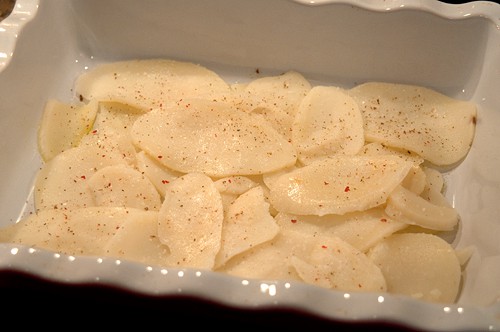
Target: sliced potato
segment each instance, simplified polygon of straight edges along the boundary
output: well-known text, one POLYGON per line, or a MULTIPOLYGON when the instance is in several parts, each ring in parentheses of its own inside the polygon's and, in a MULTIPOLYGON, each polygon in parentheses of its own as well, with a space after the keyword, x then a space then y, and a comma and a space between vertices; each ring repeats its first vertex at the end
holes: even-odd
POLYGON ((392 83, 376 82, 368 82, 357 86, 349 90, 349 94, 357 101, 363 114, 366 140, 383 143, 388 146, 409 150, 418 154, 433 164, 441 166, 451 165, 463 159, 469 151, 475 132, 476 107, 473 103, 452 98, 431 89, 419 86, 392 83))
POLYGON ((278 211, 301 215, 310 215, 343 214, 356 211, 361 211, 384 204, 392 191, 405 177, 412 166, 411 162, 403 160, 397 156, 386 155, 380 156, 357 156, 336 155, 327 159, 318 161, 306 166, 282 175, 271 184, 269 198, 271 203, 278 211))
POLYGON ((114 206, 129 207, 146 210, 154 211, 158 211, 162 204, 160 195, 150 180, 138 171, 127 165, 119 164, 105 167, 98 170, 89 178, 87 183, 93 196, 96 206, 114 206))
POLYGON ((101 64, 78 77, 75 86, 75 93, 85 100, 92 100, 118 102, 147 111, 158 108, 162 108, 186 98, 196 97, 222 100, 232 93, 229 86, 219 75, 203 66, 194 63, 164 59, 143 59, 141 60, 128 60, 101 64))
POLYGON ((49 99, 46 103, 44 109, 43 114, 38 131, 38 148, 43 160, 46 162, 50 160, 56 155, 72 147, 76 147, 80 142, 81 138, 91 130, 97 113, 98 103, 93 101, 87 104, 68 104, 55 99, 49 99))
POLYGON ((120 226, 130 220, 140 220, 150 218, 156 213, 137 209, 116 207, 90 207, 88 208, 77 208, 65 210, 61 209, 53 209, 41 211, 28 217, 17 223, 0 230, 0 239, 4 242, 10 242, 54 251, 70 255, 105 255, 104 248, 109 240, 115 235, 120 226))
POLYGON ((289 234, 280 231, 273 239, 241 253, 233 257, 225 265, 215 270, 217 271, 244 278, 254 278, 270 280, 290 280, 303 281, 289 262, 289 260, 295 251, 301 251, 306 249, 307 245, 303 239, 303 235, 293 232, 289 234))
POLYGON ((338 237, 333 236, 317 235, 313 240, 315 243, 312 247, 311 251, 307 254, 297 252, 290 261, 302 279, 308 283, 319 286, 329 288, 345 291, 364 292, 385 292, 387 288, 385 278, 380 268, 376 265, 363 253, 338 237))
POLYGON ((422 194, 422 193, 426 187, 426 175, 421 166, 413 166, 410 170, 407 175, 402 182, 401 185, 412 192, 418 195, 422 194))
POLYGON ((292 124, 301 101, 311 89, 311 83, 299 73, 294 71, 289 71, 279 75, 273 76, 269 76, 258 78, 242 86, 233 86, 233 89, 239 93, 238 95, 240 99, 235 101, 237 108, 249 112, 253 112, 261 114, 271 125, 275 129, 289 141, 292 139, 292 124))
POLYGON ((120 133, 124 135, 130 135, 130 129, 135 121, 145 111, 127 105, 116 102, 100 102, 94 125, 94 129, 101 130, 112 130, 120 133))
POLYGON ((336 154, 342 154, 353 155, 358 153, 364 145, 364 138, 363 119, 356 101, 346 93, 344 89, 331 86, 314 86, 302 101, 292 126, 292 141, 297 150, 299 160, 304 164, 308 164, 315 160, 336 154))
POLYGON ((231 177, 226 177, 216 180, 215 184, 219 192, 229 194, 240 195, 255 187, 259 185, 259 184, 248 177, 244 176, 229 176, 231 177))
POLYGON ((457 212, 453 207, 445 205, 436 205, 420 196, 401 186, 397 186, 389 196, 385 210, 388 215, 393 218, 400 221, 405 222, 411 225, 415 225, 434 230, 446 231, 453 230, 457 224, 459 216, 457 212))
POLYGON ((143 151, 139 151, 136 155, 137 163, 137 167, 140 172, 146 176, 152 183, 163 198, 170 182, 185 174, 170 169, 166 167, 157 161, 157 159, 153 158, 143 151))
POLYGON ((408 150, 398 149, 400 148, 389 147, 381 143, 377 142, 370 142, 365 144, 358 154, 363 155, 384 155, 389 154, 396 155, 405 160, 412 161, 415 166, 421 165, 425 161, 422 157, 415 153, 408 150))
POLYGON ((37 211, 48 209, 67 209, 95 206, 94 198, 88 185, 88 181, 98 170, 108 166, 120 164, 129 165, 131 154, 135 154, 134 149, 130 142, 126 140, 122 141, 122 137, 114 135, 114 133, 109 133, 90 134, 83 138, 81 144, 77 147, 69 149, 59 154, 43 165, 36 177, 34 187, 34 203, 37 211))
POLYGON ((366 211, 349 213, 342 215, 336 215, 332 214, 323 216, 317 216, 307 215, 303 216, 284 213, 279 213, 274 217, 281 230, 293 231, 306 236, 312 236, 323 235, 339 237, 343 240, 359 250, 364 252, 384 238, 407 227, 406 223, 396 221, 385 214, 383 208, 377 207, 366 211))
POLYGON ((275 237, 279 229, 274 219, 269 212, 269 203, 266 202, 262 188, 258 186, 249 190, 242 194, 230 205, 225 213, 222 231, 222 236, 221 247, 216 259, 215 267, 221 266, 234 256, 271 239, 275 237))
POLYGON ((393 234, 372 248, 368 253, 368 257, 381 269, 387 282, 387 291, 396 294, 401 294, 432 302, 443 303, 455 303, 460 287, 461 273, 461 266, 454 249, 446 241, 435 235, 422 233, 393 234))
POLYGON ((222 177, 234 175, 245 175, 260 174, 277 170, 294 164, 296 160, 295 149, 261 117, 235 110, 224 103, 219 103, 206 100, 191 100, 185 102, 184 106, 174 107, 166 111, 154 110, 138 118, 132 129, 132 137, 135 144, 169 168, 185 173, 196 172, 201 172, 214 177, 222 177))
POLYGON ((161 242, 169 247, 171 254, 169 258, 172 266, 189 267, 205 269, 213 269, 216 255, 220 250, 223 219, 223 207, 221 197, 213 181, 207 176, 201 173, 189 173, 178 178, 170 184, 158 215, 158 235, 161 242))
POLYGON ((150 265, 168 267, 170 263, 169 259, 170 251, 168 247, 159 241, 158 232, 158 214, 153 212, 146 213, 140 218, 129 218, 121 224, 116 231, 115 235, 110 238, 105 245, 103 249, 106 256, 139 262, 150 265))

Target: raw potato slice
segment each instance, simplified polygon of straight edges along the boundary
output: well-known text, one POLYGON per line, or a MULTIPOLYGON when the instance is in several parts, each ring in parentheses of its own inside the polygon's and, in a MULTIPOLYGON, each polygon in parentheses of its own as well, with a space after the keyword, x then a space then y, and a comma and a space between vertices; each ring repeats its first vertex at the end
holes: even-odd
POLYGON ((173 266, 192 267, 203 269, 213 269, 216 255, 220 249, 223 218, 223 209, 221 197, 213 181, 207 176, 201 173, 189 173, 177 179, 171 183, 167 191, 158 216, 158 234, 161 242, 169 247, 171 254, 170 260, 173 266))
POLYGON ((435 169, 427 167, 423 167, 423 170, 426 176, 426 186, 438 192, 441 192, 444 188, 444 181, 443 174, 439 171, 435 169))
POLYGON ((272 240, 261 244, 240 254, 235 256, 231 259, 223 266, 215 271, 223 272, 235 276, 248 279, 248 278, 274 280, 292 280, 303 281, 298 275, 294 268, 289 264, 289 260, 295 251, 301 251, 306 250, 308 245, 301 234, 294 232, 287 233, 280 231, 272 240))
POLYGON ((248 112, 255 112, 263 115, 266 120, 284 137, 290 141, 292 138, 292 124, 301 101, 311 89, 311 84, 300 73, 293 71, 289 71, 280 75, 274 76, 269 76, 256 79, 243 86, 239 86, 235 88, 239 93, 241 101, 236 101, 238 108, 248 112))
POLYGON ((318 235, 314 238, 315 244, 309 254, 297 253, 297 255, 292 257, 290 261, 300 276, 305 282, 322 287, 336 289, 344 291, 367 292, 385 292, 387 288, 385 279, 380 268, 373 263, 365 254, 352 246, 338 237, 318 235))
POLYGON ((461 276, 461 266, 456 254, 451 245, 439 237, 431 234, 419 233, 408 233, 406 234, 394 234, 374 247, 368 252, 368 256, 382 271, 387 282, 387 291, 396 294, 401 294, 432 302, 443 303, 455 303, 459 291, 461 276))
POLYGON ((363 118, 355 100, 347 94, 345 90, 337 87, 327 86, 314 86, 300 104, 297 114, 293 123, 292 141, 297 150, 299 160, 304 164, 309 164, 315 160, 336 154, 354 155, 360 151, 364 144, 363 118))
POLYGON ((336 155, 324 160, 318 161, 280 176, 270 187, 270 202, 278 211, 301 215, 310 215, 343 214, 356 211, 362 211, 385 203, 388 196, 393 190, 405 177, 412 166, 411 162, 403 160, 397 156, 386 155, 382 156, 356 156, 336 155))
POLYGON ((401 185, 412 192, 420 196, 426 187, 426 176, 423 170, 420 166, 413 166, 408 173, 404 180, 402 181, 401 185))
POLYGON ((90 190, 87 185, 86 180, 92 176, 97 169, 97 164, 101 167, 117 164, 123 162, 120 156, 109 155, 105 158, 100 157, 100 153, 99 149, 92 147, 76 147, 59 154, 49 162, 44 164, 36 176, 34 187, 34 198, 36 211, 48 209, 72 209, 74 208, 96 206, 90 190))
POLYGON ((162 204, 160 195, 152 183, 142 174, 130 166, 119 164, 102 168, 89 178, 88 185, 93 195, 94 200, 97 206, 114 206, 129 207, 146 210, 154 211, 158 211, 162 204))
POLYGON ((28 246, 46 249, 69 255, 104 255, 103 249, 106 244, 123 224, 131 220, 140 220, 151 217, 150 212, 131 208, 107 207, 91 207, 89 208, 77 208, 69 210, 55 209, 41 211, 28 217, 17 223, 0 230, 0 241, 16 243, 28 246))
POLYGON ((143 60, 131 60, 102 64, 81 75, 77 80, 75 86, 75 93, 86 100, 92 100, 118 102, 125 104, 147 111, 158 108, 162 108, 186 98, 196 97, 223 100, 232 93, 228 84, 216 73, 202 66, 193 63, 164 59, 145 59, 143 60))
POLYGON ((142 218, 130 218, 121 224, 116 233, 106 244, 103 249, 106 256, 139 262, 150 265, 161 266, 168 267, 170 252, 168 247, 160 242, 158 236, 158 215, 155 211, 143 214, 142 218))
POLYGON ((389 154, 396 155, 403 159, 413 162, 416 167, 420 165, 425 161, 422 157, 415 153, 407 150, 400 150, 402 149, 388 147, 378 142, 371 142, 366 144, 365 144, 359 153, 359 155, 385 155, 389 154))
POLYGON ((127 105, 114 102, 99 102, 99 109, 94 124, 94 129, 103 130, 112 130, 120 133, 124 135, 130 135, 130 129, 137 118, 142 114, 144 114, 143 110, 131 107, 127 105))
POLYGON ((456 210, 450 206, 436 205, 431 202, 401 186, 397 186, 390 195, 387 201, 386 212, 389 216, 395 219, 412 225, 416 225, 433 230, 446 231, 453 230, 458 222, 458 214, 456 210))
POLYGON ((436 165, 443 166, 451 165, 463 159, 469 151, 475 133, 476 106, 470 102, 451 98, 428 88, 410 85, 378 82, 369 82, 354 87, 349 92, 357 101, 363 114, 366 140, 380 142, 389 146, 410 150, 420 155, 425 159, 436 165))
POLYGON ((228 208, 225 214, 222 230, 222 238, 221 247, 216 259, 215 267, 221 266, 234 256, 264 242, 268 241, 275 237, 279 229, 274 219, 269 212, 269 203, 266 202, 262 188, 259 186, 251 189, 239 196, 228 208))
POLYGON ((110 128, 93 129, 92 132, 86 135, 81 139, 79 147, 85 147, 94 148, 100 150, 99 154, 102 158, 106 158, 110 154, 120 154, 125 162, 130 165, 136 165, 136 150, 132 142, 130 135, 124 134, 122 132, 116 131, 110 128))
POLYGON ((252 180, 248 177, 242 176, 231 176, 215 180, 215 184, 217 188, 220 193, 225 193, 229 194, 240 195, 255 187, 259 185, 259 184, 252 180))
POLYGON ((128 165, 130 158, 130 149, 134 149, 130 142, 122 142, 121 138, 110 133, 90 134, 83 138, 80 146, 69 149, 59 154, 47 163, 44 164, 36 176, 34 188, 34 201, 36 210, 53 209, 63 209, 67 210, 75 208, 95 206, 95 202, 87 182, 98 170, 108 166, 120 164, 128 165))
POLYGON ((98 103, 94 102, 87 104, 69 104, 53 99, 49 99, 46 103, 44 109, 43 114, 38 131, 38 148, 43 160, 46 162, 50 160, 56 155, 72 147, 76 147, 79 143, 82 137, 90 131, 93 125, 97 113, 98 103))
POLYGON ((137 167, 141 173, 148 177, 148 178, 152 183, 163 198, 170 182, 183 175, 182 173, 169 169, 147 154, 143 151, 139 151, 136 156, 137 162, 137 167))
POLYGON ((364 211, 350 213, 343 215, 326 215, 321 217, 317 216, 303 216, 284 213, 279 213, 274 217, 281 230, 293 231, 301 234, 314 237, 318 235, 335 236, 340 238, 359 250, 364 252, 384 238, 396 232, 406 228, 407 224, 393 220, 384 213, 383 208, 375 208, 364 211))
POLYGON ((230 108, 227 104, 201 100, 192 100, 166 111, 156 110, 152 111, 138 118, 132 129, 132 137, 135 144, 169 168, 185 173, 196 172, 201 172, 214 177, 222 177, 234 175, 245 175, 260 174, 277 170, 292 165, 296 162, 296 156, 295 149, 260 116, 252 115, 230 108))

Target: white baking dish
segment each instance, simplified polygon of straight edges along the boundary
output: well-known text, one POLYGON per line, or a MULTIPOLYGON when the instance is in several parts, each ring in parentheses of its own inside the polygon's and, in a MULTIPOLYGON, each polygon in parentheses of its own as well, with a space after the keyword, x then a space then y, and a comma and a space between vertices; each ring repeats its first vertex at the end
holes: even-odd
POLYGON ((14 223, 32 210, 32 192, 34 176, 41 164, 37 149, 36 134, 45 101, 50 97, 69 100, 73 97, 72 85, 77 76, 99 63, 124 59, 162 57, 197 62, 214 70, 231 82, 250 80, 255 77, 256 68, 263 75, 295 69, 314 82, 326 82, 347 87, 369 80, 387 81, 428 86, 458 99, 471 100, 479 106, 476 137, 467 159, 446 175, 448 197, 462 217, 462 227, 453 245, 460 249, 473 245, 475 250, 468 264, 462 292, 457 304, 439 305, 387 294, 345 294, 301 284, 272 281, 242 280, 214 273, 185 269, 162 269, 102 258, 70 257, 13 245, 0 244, 0 269, 13 269, 59 281, 72 283, 87 282, 116 285, 148 294, 178 294, 191 295, 242 308, 269 307, 295 308, 323 317, 351 321, 360 320, 397 322, 413 328, 432 330, 500 330, 500 165, 500 59, 500 6, 492 2, 479 1, 456 5, 430 1, 392 1, 218 0, 203 2, 193 0, 151 1, 116 0, 56 1, 18 0, 12 14, 0 24, 0 157, 0 195, 1 227, 14 223))

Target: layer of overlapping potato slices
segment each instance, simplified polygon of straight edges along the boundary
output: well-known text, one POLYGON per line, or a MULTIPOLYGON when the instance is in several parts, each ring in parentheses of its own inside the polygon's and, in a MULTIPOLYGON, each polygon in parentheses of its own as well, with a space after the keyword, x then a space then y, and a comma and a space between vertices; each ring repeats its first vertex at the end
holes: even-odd
POLYGON ((388 292, 407 295, 433 302, 455 302, 459 293, 462 273, 469 254, 467 250, 458 251, 440 235, 455 232, 459 226, 459 215, 444 195, 446 184, 441 170, 455 166, 466 157, 474 138, 476 106, 470 102, 454 99, 425 87, 383 82, 367 82, 348 89, 330 85, 314 85, 300 73, 292 70, 276 76, 259 76, 246 83, 227 82, 215 72, 197 64, 167 59, 142 59, 102 64, 86 72, 75 80, 75 101, 47 100, 39 128, 38 145, 43 162, 34 184, 34 212, 16 223, 0 230, 0 241, 22 244, 67 254, 112 257, 165 267, 188 267, 215 271, 245 278, 299 281, 342 291, 388 292))

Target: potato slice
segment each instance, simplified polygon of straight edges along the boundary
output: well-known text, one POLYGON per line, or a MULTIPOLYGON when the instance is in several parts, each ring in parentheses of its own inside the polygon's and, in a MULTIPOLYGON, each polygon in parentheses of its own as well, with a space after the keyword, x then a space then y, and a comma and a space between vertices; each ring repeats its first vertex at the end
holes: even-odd
POLYGON ((349 213, 342 215, 336 215, 332 214, 323 216, 303 216, 285 213, 278 213, 275 217, 276 222, 279 226, 281 230, 293 231, 300 234, 314 237, 318 235, 335 236, 340 238, 352 246, 361 251, 365 251, 386 237, 407 227, 406 223, 400 222, 388 217, 384 212, 383 208, 377 207, 366 211, 349 213))
POLYGON ((189 173, 178 178, 170 184, 165 196, 164 201, 158 215, 158 234, 161 242, 169 247, 171 254, 169 258, 173 266, 190 267, 205 269, 213 269, 216 255, 220 250, 223 219, 223 209, 221 197, 213 181, 207 176, 201 173, 189 173))
POLYGON ((317 235, 314 239, 315 243, 308 254, 298 253, 292 257, 290 261, 300 276, 305 282, 322 287, 330 288, 343 291, 366 292, 385 292, 387 288, 385 279, 380 268, 376 265, 363 253, 338 237, 332 236, 317 235))
POLYGON ((269 198, 271 203, 278 211, 301 215, 310 215, 343 214, 356 211, 362 211, 385 203, 388 196, 393 190, 405 177, 412 166, 411 162, 403 160, 397 156, 386 155, 380 156, 356 156, 336 155, 327 159, 318 161, 311 164, 282 175, 271 184, 269 198))
POLYGON ((220 193, 226 193, 230 194, 239 195, 243 194, 249 190, 259 185, 259 184, 248 177, 244 176, 229 176, 231 177, 226 177, 216 180, 215 184, 217 188, 220 193))
POLYGON ((103 249, 106 256, 127 260, 134 261, 150 265, 168 267, 169 261, 170 251, 168 247, 160 242, 158 236, 158 214, 153 212, 142 215, 142 218, 129 218, 120 225, 115 234, 105 245, 103 249))
POLYGON ((146 210, 154 211, 158 211, 162 204, 160 195, 150 180, 138 171, 131 167, 123 164, 119 164, 101 168, 89 178, 87 183, 93 195, 94 200, 97 206, 114 206, 129 207, 146 210))
POLYGON ((122 164, 127 165, 131 162, 132 154, 135 155, 134 148, 127 139, 112 132, 89 134, 83 138, 81 144, 77 147, 69 149, 57 155, 40 169, 36 176, 34 188, 34 201, 36 210, 53 209, 67 209, 95 206, 95 202, 87 182, 97 170, 113 165, 122 164))
POLYGON ((301 234, 294 232, 287 233, 280 231, 273 239, 243 252, 233 257, 225 265, 215 270, 246 279, 250 278, 272 280, 288 280, 303 281, 298 275, 295 269, 289 264, 289 260, 295 251, 305 251, 308 244, 302 239, 304 238, 301 234))
POLYGON ((315 160, 339 153, 340 154, 354 155, 360 151, 365 143, 362 116, 356 101, 346 93, 344 89, 331 86, 315 86, 308 93, 299 106, 297 114, 293 123, 292 141, 298 152, 298 159, 304 164, 309 164, 315 160))
POLYGON ((420 196, 426 187, 426 175, 421 166, 413 166, 410 170, 407 175, 402 182, 401 185, 412 192, 420 196))
POLYGON ((432 302, 443 303, 454 303, 459 291, 461 276, 461 266, 454 249, 446 241, 435 235, 423 233, 393 234, 368 251, 368 256, 382 271, 387 282, 387 291, 396 294, 401 294, 432 302))
POLYGON ((269 212, 269 203, 266 202, 262 188, 258 186, 249 190, 242 194, 230 205, 225 213, 222 231, 222 238, 221 247, 216 259, 215 267, 221 266, 232 257, 242 252, 262 243, 270 240, 275 237, 279 229, 274 219, 269 212))
POLYGON ((377 82, 368 82, 357 86, 349 90, 349 94, 357 101, 363 114, 366 140, 379 142, 389 146, 413 151, 432 163, 441 166, 447 166, 458 162, 465 157, 471 146, 475 131, 476 107, 473 103, 452 98, 425 87, 401 84, 377 82))
POLYGON ((254 80, 243 86, 238 86, 235 90, 239 92, 240 101, 236 99, 236 104, 238 108, 248 112, 253 112, 261 114, 271 125, 275 129, 289 141, 292 139, 292 124, 301 102, 311 88, 310 82, 299 73, 294 71, 288 71, 280 75, 262 77, 254 80))
POLYGON ((431 188, 437 192, 441 192, 444 188, 444 181, 443 174, 439 171, 435 169, 428 167, 423 166, 422 168, 426 176, 426 186, 427 188, 431 188))
POLYGON ((103 130, 112 130, 120 133, 124 135, 130 135, 130 131, 132 126, 135 121, 144 111, 127 105, 115 102, 100 102, 99 107, 94 124, 94 129, 103 130))
POLYGON ((198 64, 167 59, 142 59, 140 60, 128 60, 102 64, 79 76, 75 84, 75 93, 86 100, 92 100, 117 102, 129 105, 147 111, 158 108, 162 108, 186 98, 191 98, 195 96, 202 98, 222 100, 232 93, 228 84, 216 73, 198 64))
POLYGON ((385 210, 388 215, 393 218, 400 221, 405 222, 411 225, 415 225, 434 230, 445 231, 449 231, 454 229, 458 222, 459 217, 457 212, 453 207, 444 205, 438 205, 431 202, 401 186, 397 186, 389 196, 385 210))
POLYGON ((361 155, 385 155, 389 154, 396 155, 403 159, 407 160, 412 161, 415 166, 421 165, 425 161, 422 157, 415 153, 408 150, 404 150, 396 148, 385 146, 384 144, 377 142, 370 142, 365 144, 358 154, 361 155))
POLYGON ((179 106, 164 111, 160 110, 154 110, 138 118, 132 129, 132 137, 135 144, 169 168, 185 173, 196 172, 201 172, 214 177, 222 177, 234 175, 245 175, 260 174, 280 169, 294 164, 296 160, 295 149, 260 116, 251 115, 241 111, 234 110, 226 104, 202 100, 190 100, 179 106))
POLYGON ((140 220, 153 217, 154 213, 132 208, 110 207, 90 207, 88 208, 76 208, 68 210, 58 209, 45 210, 30 216, 17 223, 0 230, 0 241, 20 244, 54 251, 70 255, 104 255, 104 247, 122 225, 130 220, 140 220))
POLYGON ((140 172, 146 176, 152 183, 163 198, 170 182, 185 174, 170 169, 166 167, 157 161, 157 159, 153 158, 143 151, 139 151, 136 156, 137 162, 137 167, 140 172))
POLYGON ((49 99, 46 103, 44 109, 43 114, 38 131, 38 148, 43 160, 46 162, 50 160, 56 155, 72 147, 76 147, 80 142, 81 138, 91 130, 96 116, 98 106, 98 102, 91 102, 87 104, 68 104, 55 99, 49 99))

